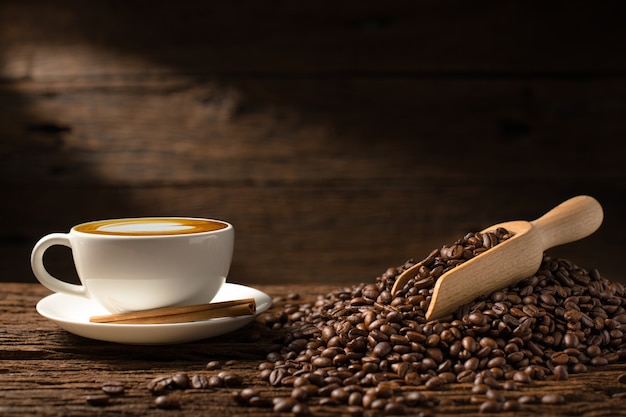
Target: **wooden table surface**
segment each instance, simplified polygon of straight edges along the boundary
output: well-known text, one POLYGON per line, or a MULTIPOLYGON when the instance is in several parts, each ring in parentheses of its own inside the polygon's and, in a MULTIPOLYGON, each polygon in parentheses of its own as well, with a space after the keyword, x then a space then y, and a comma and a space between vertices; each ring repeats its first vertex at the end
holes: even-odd
MULTIPOLYGON (((155 397, 146 386, 155 377, 183 372, 192 375, 202 374, 208 377, 226 370, 243 377, 243 387, 256 387, 267 397, 290 396, 290 388, 273 388, 259 376, 258 366, 264 360, 265 352, 277 335, 259 320, 226 336, 187 344, 163 346, 132 346, 90 340, 68 333, 36 313, 35 304, 50 292, 39 284, 3 283, 0 287, 0 316, 2 320, 0 335, 0 416, 72 416, 95 415, 101 416, 178 415, 275 415, 270 408, 244 407, 236 404, 232 397, 233 388, 187 389, 179 392, 180 409, 160 409, 155 406, 155 397), (102 385, 109 381, 117 381, 124 386, 124 394, 112 397, 106 406, 93 406, 86 401, 88 396, 103 394, 102 385), (221 361, 221 369, 207 370, 206 365, 213 360, 221 361)), ((617 377, 626 372, 626 363, 591 369, 588 373, 571 375, 567 381, 553 382, 535 382, 521 386, 519 390, 504 392, 508 398, 561 392, 566 398, 565 404, 555 405, 533 404, 525 406, 524 411, 501 415, 609 416, 626 415, 622 393, 626 393, 626 385, 619 382, 617 377)), ((410 388, 432 395, 437 400, 448 400, 427 408, 410 408, 412 415, 479 415, 479 405, 471 404, 471 384, 452 384, 439 391, 430 392, 424 387, 410 388)), ((280 309, 288 299, 288 294, 300 294, 299 302, 306 302, 337 288, 330 286, 268 286, 257 287, 273 297, 274 305, 270 311, 280 309)), ((313 415, 327 416, 347 413, 347 407, 318 406, 315 399, 309 403, 313 415)), ((370 409, 364 415, 380 415, 370 409)))

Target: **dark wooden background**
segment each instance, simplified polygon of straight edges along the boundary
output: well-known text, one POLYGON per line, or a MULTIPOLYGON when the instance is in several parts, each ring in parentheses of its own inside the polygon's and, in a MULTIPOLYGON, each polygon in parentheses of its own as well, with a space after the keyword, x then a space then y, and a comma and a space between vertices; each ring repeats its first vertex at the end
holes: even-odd
MULTIPOLYGON (((233 222, 238 237, 230 280, 246 283, 335 282, 365 282, 409 258, 421 259, 432 249, 500 221, 535 218, 563 200, 579 194, 594 195, 606 209, 602 229, 588 239, 552 251, 588 268, 597 267, 608 278, 626 281, 623 260, 626 249, 624 213, 621 205, 626 187, 624 141, 626 137, 626 3, 619 1, 583 2, 474 1, 383 2, 203 1, 4 1, 0 2, 0 256, 1 280, 35 282, 27 259, 36 240, 49 232, 65 231, 78 222, 111 217, 170 215, 213 217, 233 222)), ((55 272, 72 276, 69 252, 58 248, 46 260, 55 272)))

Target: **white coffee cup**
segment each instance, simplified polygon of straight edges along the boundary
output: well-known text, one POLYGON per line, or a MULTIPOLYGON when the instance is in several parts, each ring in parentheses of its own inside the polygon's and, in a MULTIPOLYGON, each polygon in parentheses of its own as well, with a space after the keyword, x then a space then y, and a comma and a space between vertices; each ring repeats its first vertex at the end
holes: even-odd
POLYGON ((234 227, 227 222, 209 219, 178 217, 153 217, 104 220, 85 223, 72 227, 69 233, 52 233, 39 240, 31 252, 31 266, 35 276, 41 283, 52 291, 85 296, 98 302, 112 313, 141 310, 169 306, 207 303, 216 295, 226 280, 231 263, 234 243, 234 227), (54 277, 46 270, 43 260, 45 251, 56 244, 71 248, 77 273, 82 285, 73 284, 54 277))

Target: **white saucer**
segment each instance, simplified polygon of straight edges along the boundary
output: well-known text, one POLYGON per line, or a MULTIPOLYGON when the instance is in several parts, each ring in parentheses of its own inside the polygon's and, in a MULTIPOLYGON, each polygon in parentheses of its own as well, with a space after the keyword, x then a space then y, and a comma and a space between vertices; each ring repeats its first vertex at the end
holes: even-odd
MULTIPOLYGON (((89 321, 90 316, 109 314, 100 304, 85 297, 60 293, 55 293, 40 300, 36 307, 39 314, 53 321, 60 327, 74 334, 88 338, 105 341, 128 344, 170 344, 190 342, 220 335, 239 329, 254 320, 254 316, 249 316, 218 318, 203 321, 168 324, 117 324, 93 323, 89 321)), ((273 300, 266 294, 253 288, 237 284, 226 283, 212 301, 225 301, 253 297, 256 302, 256 315, 268 310, 273 300)))

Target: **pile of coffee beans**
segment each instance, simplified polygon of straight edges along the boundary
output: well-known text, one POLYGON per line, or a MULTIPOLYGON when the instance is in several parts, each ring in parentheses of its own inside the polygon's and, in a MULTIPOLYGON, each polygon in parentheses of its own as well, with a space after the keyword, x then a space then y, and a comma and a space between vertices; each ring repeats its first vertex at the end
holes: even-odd
POLYGON ((273 387, 290 387, 292 393, 289 400, 283 399, 277 411, 286 411, 290 404, 294 413, 305 416, 307 409, 302 407, 310 398, 319 398, 319 404, 346 404, 353 415, 360 415, 366 409, 379 409, 390 415, 404 414, 409 407, 432 405, 438 400, 413 387, 423 387, 430 392, 439 390, 451 383, 473 383, 472 402, 480 403, 480 410, 486 412, 520 410, 527 402, 560 403, 566 399, 553 394, 540 398, 521 398, 508 402, 502 392, 536 380, 565 380, 573 373, 585 372, 591 367, 625 360, 626 301, 623 284, 608 281, 596 270, 586 270, 565 259, 556 259, 545 255, 536 274, 509 288, 504 288, 476 300, 444 318, 429 323, 425 318, 436 280, 446 272, 510 238, 511 234, 503 228, 484 233, 470 233, 453 244, 433 251, 424 259, 416 277, 410 281, 393 297, 390 291, 398 275, 417 263, 412 261, 388 270, 372 283, 338 289, 309 304, 286 304, 282 311, 265 315, 264 322, 271 328, 282 331, 283 335, 259 367, 260 375, 273 387))

